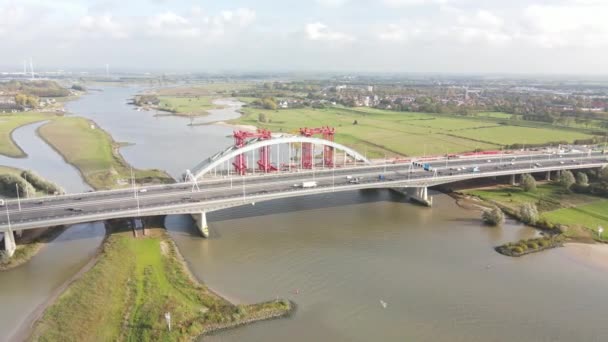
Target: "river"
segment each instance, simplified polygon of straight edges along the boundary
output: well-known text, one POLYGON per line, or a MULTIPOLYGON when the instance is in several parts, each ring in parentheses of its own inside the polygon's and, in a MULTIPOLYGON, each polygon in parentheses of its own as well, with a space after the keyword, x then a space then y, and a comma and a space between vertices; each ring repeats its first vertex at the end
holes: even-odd
MULTIPOLYGON (((211 239, 200 238, 189 217, 180 215, 166 217, 166 225, 195 275, 215 290, 233 301, 250 303, 279 297, 293 299, 299 307, 292 318, 259 323, 203 338, 210 341, 404 341, 497 341, 507 340, 540 341, 608 340, 608 327, 604 323, 605 306, 601 287, 608 282, 608 274, 586 264, 584 255, 573 256, 566 247, 518 258, 509 258, 494 252, 493 247, 504 242, 532 237, 537 233, 531 228, 509 221, 501 228, 490 228, 480 224, 479 213, 460 208, 446 195, 434 194, 434 208, 425 208, 405 202, 402 197, 385 190, 351 192, 267 202, 209 214, 211 239)), ((189 119, 163 116, 155 117, 153 112, 137 112, 125 103, 139 88, 106 88, 83 97, 67 106, 72 113, 93 119, 118 140, 136 144, 120 149, 127 161, 140 168, 163 168, 176 175, 230 144, 230 128, 214 126, 188 126, 189 119)), ((13 271, 0 274, 10 280, 0 282, 0 291, 20 304, 30 296, 41 299, 83 264, 102 239, 94 232, 77 241, 87 241, 81 249, 67 248, 53 242, 29 263, 13 271), (60 275, 43 290, 29 289, 29 285, 43 286, 47 275, 62 267, 73 270, 60 275), (63 254, 49 262, 44 253, 63 254), (20 278, 10 272, 24 272, 20 278)), ((14 305, 0 309, 0 327, 7 326, 1 318, 9 319, 14 305)), ((46 176, 46 167, 40 164, 35 170, 46 176)))

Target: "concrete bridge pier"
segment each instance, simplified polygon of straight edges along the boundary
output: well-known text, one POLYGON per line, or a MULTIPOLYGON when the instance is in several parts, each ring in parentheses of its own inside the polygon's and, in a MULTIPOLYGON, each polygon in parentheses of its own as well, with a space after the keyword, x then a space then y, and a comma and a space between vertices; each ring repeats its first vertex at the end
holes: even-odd
POLYGON ((428 187, 413 187, 411 188, 392 188, 391 190, 404 194, 408 197, 408 199, 414 202, 430 207, 432 206, 432 198, 428 194, 428 187))
POLYGON ((551 181, 551 171, 547 171, 546 175, 545 179, 546 177, 546 181, 551 181))
POLYGON ((206 211, 202 211, 202 212, 191 214, 199 230, 203 237, 207 238, 209 237, 209 233, 206 215, 206 211))
POLYGON ((516 179, 516 175, 515 174, 511 174, 513 175, 510 175, 510 185, 513 186, 517 185, 516 179))
POLYGON ((8 254, 11 258, 14 254, 16 249, 16 244, 14 235, 12 231, 13 230, 9 230, 4 232, 4 240, 5 250, 8 254))

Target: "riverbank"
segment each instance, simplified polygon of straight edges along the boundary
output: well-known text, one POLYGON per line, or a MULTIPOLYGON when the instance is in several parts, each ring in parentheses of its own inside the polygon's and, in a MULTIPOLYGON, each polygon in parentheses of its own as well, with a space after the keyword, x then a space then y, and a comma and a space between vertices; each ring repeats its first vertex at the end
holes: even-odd
POLYGON ((27 262, 39 252, 44 247, 65 231, 66 227, 61 225, 60 227, 40 228, 41 229, 28 230, 24 231, 21 236, 16 235, 16 243, 17 247, 13 256, 9 258, 0 259, 0 272, 9 270, 19 266, 27 262))
POLYGON ((14 158, 24 158, 28 156, 15 141, 12 136, 13 132, 18 128, 33 123, 46 120, 52 120, 58 117, 57 115, 53 114, 33 112, 25 112, 27 113, 0 114, 0 154, 14 158))
POLYGON ((216 331, 261 320, 286 316, 294 310, 294 306, 290 301, 277 300, 249 305, 235 305, 218 296, 201 283, 197 283, 189 273, 174 244, 164 229, 159 226, 159 218, 147 220, 147 236, 136 238, 123 221, 114 221, 107 226, 111 233, 103 244, 102 251, 95 265, 80 278, 72 283, 53 305, 48 308, 33 329, 30 340, 84 340, 92 336, 105 340, 187 340, 216 331), (164 315, 166 311, 171 313, 172 331, 167 330, 164 315))
MULTIPOLYGON (((37 132, 40 137, 69 163, 77 168, 87 183, 96 189, 108 189, 130 185, 131 168, 118 151, 122 144, 115 142, 109 134, 97 126, 93 121, 80 117, 65 117, 60 120, 54 120, 40 127, 37 132)), ((166 172, 159 170, 145 170, 133 169, 135 181, 140 184, 155 183, 169 183, 175 181, 166 172)))

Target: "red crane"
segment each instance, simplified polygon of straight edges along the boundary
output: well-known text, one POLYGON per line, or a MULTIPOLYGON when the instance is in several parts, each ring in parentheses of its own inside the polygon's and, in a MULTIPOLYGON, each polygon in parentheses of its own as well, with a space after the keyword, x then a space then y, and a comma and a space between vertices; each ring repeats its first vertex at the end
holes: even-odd
MULTIPOLYGON (((235 146, 238 150, 246 145, 248 139, 255 138, 262 140, 267 140, 271 139, 271 131, 263 129, 259 129, 255 132, 241 131, 234 131, 233 135, 235 142, 235 146)), ((277 170, 275 166, 271 165, 270 160, 270 146, 265 146, 260 148, 259 156, 260 158, 257 162, 259 170, 266 172, 275 171, 277 170)), ((240 154, 234 159, 233 165, 237 174, 244 175, 247 169, 246 158, 244 154, 240 154)))
MULTIPOLYGON (((335 130, 333 127, 325 126, 326 127, 314 128, 300 128, 300 135, 307 137, 311 137, 317 134, 321 134, 324 140, 334 141, 335 130)), ((312 169, 314 160, 313 152, 313 148, 311 143, 302 143, 302 168, 307 169, 312 169)), ((324 145, 324 165, 332 167, 333 165, 333 160, 334 148, 330 146, 324 145)))

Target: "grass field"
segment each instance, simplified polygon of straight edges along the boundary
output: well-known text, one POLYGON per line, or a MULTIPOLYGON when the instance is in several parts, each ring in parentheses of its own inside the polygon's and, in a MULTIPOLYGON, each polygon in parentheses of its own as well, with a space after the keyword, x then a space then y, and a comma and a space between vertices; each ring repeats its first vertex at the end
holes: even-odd
POLYGON ((177 255, 176 249, 165 231, 161 229, 149 229, 147 237, 134 238, 130 230, 123 230, 110 234, 103 246, 103 252, 94 266, 71 285, 45 313, 34 329, 31 340, 50 341, 178 341, 192 340, 199 335, 219 328, 233 326, 255 320, 286 315, 292 308, 290 302, 277 300, 253 305, 234 305, 213 293, 205 286, 192 279, 177 255), (167 330, 164 315, 167 311, 171 313, 172 331, 167 330))
POLYGON ((554 222, 559 222, 566 225, 572 226, 579 225, 597 232, 598 226, 602 226, 605 230, 602 234, 603 239, 608 239, 608 200, 601 200, 589 204, 583 205, 573 208, 566 208, 553 211, 544 214, 543 216, 554 222))
POLYGON ((12 157, 26 157, 25 153, 16 145, 11 136, 12 132, 19 127, 32 123, 45 120, 51 120, 57 118, 57 116, 53 115, 38 113, 18 113, 14 114, 0 114, 0 154, 12 157))
MULTIPOLYGON (((96 189, 113 188, 120 184, 120 180, 128 182, 130 175, 130 168, 117 151, 118 146, 109 134, 98 128, 93 122, 81 117, 63 117, 58 120, 54 120, 40 127, 39 132, 40 136, 64 157, 66 161, 79 169, 88 183, 96 189)), ((138 182, 149 182, 157 179, 161 181, 169 181, 170 177, 165 172, 158 170, 134 170, 135 176, 138 182)))
MULTIPOLYGON (((554 183, 547 183, 538 186, 536 192, 525 192, 518 187, 508 186, 486 189, 465 190, 464 193, 501 204, 515 211, 524 203, 533 203, 537 206, 542 217, 554 224, 561 224, 574 227, 583 227, 596 232, 599 225, 608 228, 608 200, 589 195, 564 192, 560 186, 554 183)), ((566 231, 566 235, 579 234, 578 229, 566 231)), ((604 232, 604 238, 608 238, 608 232, 604 232)))
POLYGON ((178 115, 203 115, 207 114, 207 110, 218 108, 219 107, 213 104, 215 97, 209 96, 183 97, 173 96, 161 96, 159 108, 163 109, 167 109, 178 115))
POLYGON ((464 118, 413 112, 396 112, 363 107, 353 108, 334 107, 322 109, 305 108, 282 110, 267 110, 245 107, 243 116, 232 123, 252 125, 278 131, 294 133, 301 127, 333 126, 337 129, 336 141, 350 146, 361 152, 366 152, 370 158, 399 155, 419 156, 472 151, 476 149, 498 149, 503 146, 517 143, 536 144, 590 138, 590 135, 579 132, 549 127, 541 128, 500 125, 496 116, 501 117, 505 113, 488 113, 488 118, 464 118), (265 113, 268 122, 262 123, 258 121, 259 113, 265 113))
POLYGON ((240 82, 218 82, 216 83, 196 84, 187 86, 171 87, 156 90, 155 93, 161 96, 206 96, 213 95, 230 96, 230 93, 251 89, 256 85, 254 83, 240 82))

